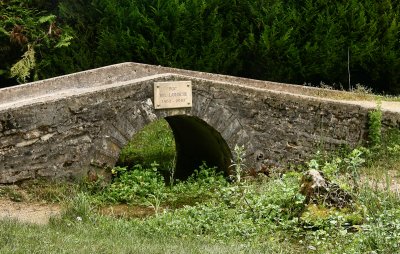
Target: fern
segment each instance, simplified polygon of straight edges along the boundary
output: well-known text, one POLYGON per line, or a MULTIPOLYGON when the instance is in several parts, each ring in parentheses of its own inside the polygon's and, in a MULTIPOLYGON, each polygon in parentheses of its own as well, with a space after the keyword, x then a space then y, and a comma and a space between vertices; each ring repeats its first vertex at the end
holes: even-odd
POLYGON ((44 16, 40 17, 38 21, 41 24, 49 22, 47 23, 49 23, 53 22, 56 18, 56 16, 51 14, 51 15, 44 16))
POLYGON ((62 34, 60 40, 55 46, 55 48, 57 48, 66 47, 70 45, 72 40, 74 39, 74 37, 68 34, 62 34))

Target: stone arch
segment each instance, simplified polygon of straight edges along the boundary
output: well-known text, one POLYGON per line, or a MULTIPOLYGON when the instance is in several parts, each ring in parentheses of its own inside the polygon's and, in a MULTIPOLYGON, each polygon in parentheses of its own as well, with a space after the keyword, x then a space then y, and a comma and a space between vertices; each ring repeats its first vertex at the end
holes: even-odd
POLYGON ((155 110, 151 99, 147 99, 136 103, 133 107, 127 108, 105 123, 102 129, 101 140, 92 146, 94 150, 90 163, 96 170, 113 167, 118 159, 120 151, 129 141, 139 131, 146 125, 155 120, 165 118, 173 131, 177 148, 177 157, 176 176, 181 179, 185 179, 189 176, 205 161, 208 166, 216 166, 226 174, 228 174, 232 156, 231 152, 236 144, 243 144, 247 147, 251 147, 251 140, 248 134, 236 116, 232 113, 230 109, 212 101, 207 101, 207 107, 204 107, 204 100, 203 95, 194 94, 195 107, 186 109, 155 110))

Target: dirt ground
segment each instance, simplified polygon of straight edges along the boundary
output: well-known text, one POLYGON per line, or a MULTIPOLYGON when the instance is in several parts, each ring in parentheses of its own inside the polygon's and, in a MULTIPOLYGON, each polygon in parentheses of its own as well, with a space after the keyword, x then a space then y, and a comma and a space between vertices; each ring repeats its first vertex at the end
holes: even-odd
POLYGON ((48 224, 50 217, 55 216, 59 216, 61 212, 61 209, 59 205, 55 204, 36 203, 30 202, 15 202, 5 198, 0 198, 0 219, 7 219, 5 218, 20 220, 18 221, 37 224, 48 224))
MULTIPOLYGON (((48 223, 51 217, 58 217, 61 213, 61 209, 60 205, 43 203, 31 202, 21 201, 23 202, 17 202, 4 198, 0 198, 0 219, 15 219, 22 222, 31 223, 36 224, 43 225, 48 223)), ((149 216, 154 215, 154 209, 149 207, 130 206, 122 204, 99 208, 98 214, 119 218, 143 218, 149 216)))
POLYGON ((393 193, 400 196, 400 177, 399 170, 388 170, 387 173, 386 178, 381 172, 380 174, 380 178, 376 177, 378 176, 371 175, 368 177, 361 177, 361 182, 364 183, 368 183, 371 188, 382 190, 389 190, 393 193))

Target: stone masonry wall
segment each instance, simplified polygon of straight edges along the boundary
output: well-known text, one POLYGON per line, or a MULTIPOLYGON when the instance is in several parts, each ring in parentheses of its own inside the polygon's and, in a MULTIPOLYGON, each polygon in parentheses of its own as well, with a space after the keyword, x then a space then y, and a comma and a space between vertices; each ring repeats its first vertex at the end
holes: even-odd
MULTIPOLYGON (((334 149, 343 144, 355 146, 364 142, 367 134, 368 109, 360 106, 268 90, 260 87, 235 84, 220 79, 210 80, 199 77, 161 73, 159 66, 152 70, 148 65, 140 71, 124 67, 122 71, 114 67, 118 72, 108 72, 105 68, 92 71, 88 75, 95 79, 97 73, 101 73, 100 80, 92 81, 82 73, 72 75, 71 80, 84 83, 67 88, 73 92, 54 96, 49 95, 42 100, 36 100, 32 103, 22 102, 15 103, 9 98, 10 107, 0 106, 0 183, 10 183, 39 177, 54 178, 79 178, 89 170, 112 167, 118 158, 120 150, 143 126, 158 118, 182 114, 199 117, 220 133, 232 151, 235 144, 246 146, 248 155, 247 162, 251 167, 257 164, 257 157, 261 152, 266 159, 283 164, 303 162, 319 148, 334 149), (166 110, 155 110, 153 106, 153 82, 169 80, 191 80, 193 85, 193 107, 188 109, 166 110)), ((43 89, 50 86, 56 91, 63 88, 68 82, 68 75, 60 79, 42 81, 43 89)), ((400 128, 400 114, 386 112, 384 116, 384 126, 400 128)), ((34 87, 34 94, 41 95, 37 82, 15 88, 20 97, 29 96, 29 86, 34 87)), ((6 98, 5 93, 12 97, 12 89, 0 90, 0 97, 6 98)))

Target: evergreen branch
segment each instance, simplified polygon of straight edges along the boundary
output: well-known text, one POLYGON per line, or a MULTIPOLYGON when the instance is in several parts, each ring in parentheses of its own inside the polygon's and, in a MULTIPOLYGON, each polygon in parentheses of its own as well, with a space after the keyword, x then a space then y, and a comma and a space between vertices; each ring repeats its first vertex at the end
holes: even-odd
POLYGON ((30 77, 30 73, 35 67, 36 66, 35 53, 34 47, 32 45, 28 45, 28 50, 23 54, 22 59, 17 62, 12 66, 10 71, 11 73, 11 77, 15 77, 19 83, 23 83, 30 77))

